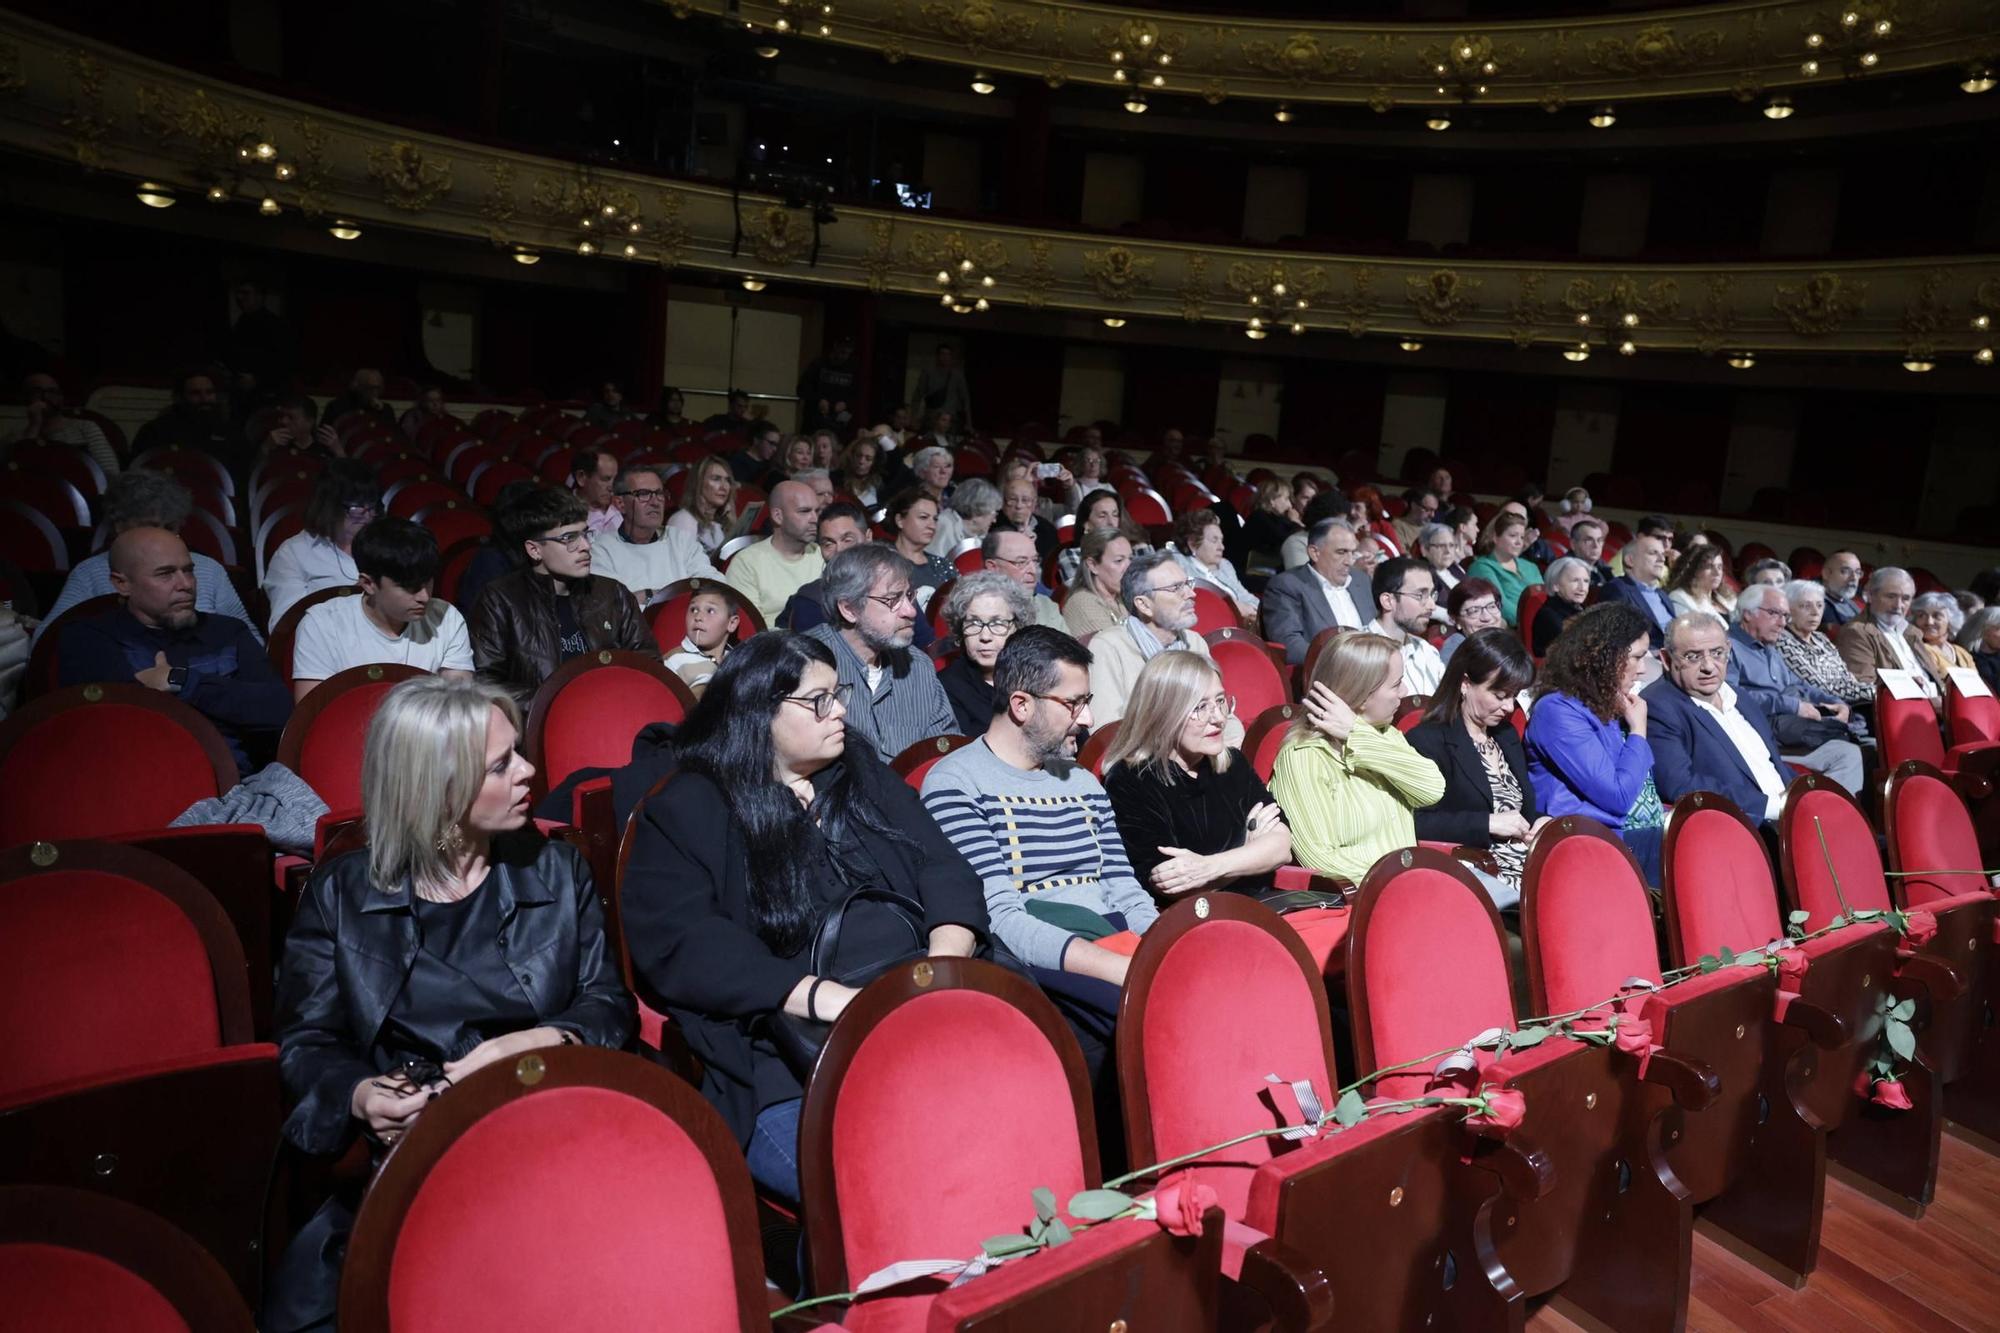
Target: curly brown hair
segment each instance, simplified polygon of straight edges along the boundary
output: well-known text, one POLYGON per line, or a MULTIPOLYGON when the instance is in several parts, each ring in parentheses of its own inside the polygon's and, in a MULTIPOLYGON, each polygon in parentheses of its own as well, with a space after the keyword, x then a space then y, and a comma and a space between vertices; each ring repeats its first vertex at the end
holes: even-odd
POLYGON ((1727 572, 1722 549, 1705 542, 1696 541, 1682 556, 1674 568, 1663 590, 1663 595, 1678 590, 1691 589, 1694 579, 1711 564, 1722 567, 1725 577, 1727 572))
POLYGON ((1553 641, 1540 676, 1540 694, 1566 693, 1580 700, 1603 722, 1618 716, 1617 694, 1625 656, 1632 642, 1649 636, 1650 627, 1643 613, 1626 602, 1608 601, 1586 608, 1566 625, 1562 633, 1553 641))

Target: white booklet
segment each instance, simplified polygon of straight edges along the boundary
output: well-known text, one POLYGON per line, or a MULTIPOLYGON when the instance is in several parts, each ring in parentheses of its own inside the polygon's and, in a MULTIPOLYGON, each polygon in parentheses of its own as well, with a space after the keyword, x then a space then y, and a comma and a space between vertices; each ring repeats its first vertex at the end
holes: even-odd
POLYGON ((1926 692, 1914 673, 1908 670, 1892 668, 1877 668, 1877 680, 1887 688, 1892 698, 1900 700, 1919 700, 1926 698, 1926 692))
POLYGON ((1992 692, 1983 678, 1976 669, 1960 667, 1949 670, 1950 681, 1963 697, 1992 697, 1992 692))

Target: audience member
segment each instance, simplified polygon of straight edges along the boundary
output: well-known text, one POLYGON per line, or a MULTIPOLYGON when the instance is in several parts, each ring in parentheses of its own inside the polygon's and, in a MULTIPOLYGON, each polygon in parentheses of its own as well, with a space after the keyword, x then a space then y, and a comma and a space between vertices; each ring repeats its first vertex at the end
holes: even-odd
POLYGON ((1996 695, 2000 695, 2000 607, 1990 604, 1970 614, 1957 637, 1957 643, 1969 652, 1981 677, 1996 695))
POLYGON ((1500 606, 1498 589, 1485 579, 1467 576, 1453 589, 1447 601, 1449 618, 1454 628, 1440 646, 1440 658, 1448 665, 1457 650, 1470 636, 1487 629, 1504 627, 1505 621, 1500 606))
POLYGON ((100 427, 95 422, 69 411, 65 405, 63 389, 56 377, 42 370, 27 374, 23 382, 23 392, 27 407, 24 425, 14 439, 16 443, 37 442, 62 445, 80 450, 93 460, 108 479, 120 473, 118 456, 100 427))
POLYGON ((1838 696, 1805 680, 1790 667, 1779 645, 1787 635, 1791 612, 1784 589, 1767 583, 1750 582, 1738 600, 1735 625, 1727 637, 1730 658, 1725 679, 1746 711, 1761 713, 1788 762, 1828 776, 1856 795, 1863 791, 1863 755, 1850 736, 1850 707, 1838 696))
MULTIPOLYGON (((289 928, 279 969, 276 1014, 279 1066, 293 1106, 283 1132, 293 1149, 331 1162, 366 1135, 373 1165, 402 1138, 434 1099, 481 1068, 542 1048, 578 1044, 619 1050, 634 1033, 635 1009, 605 935, 598 894, 584 857, 566 843, 528 835, 530 765, 517 751, 520 716, 505 694, 474 684, 419 677, 393 688, 369 723, 363 752, 362 789, 368 847, 332 859, 311 878, 289 928)), ((274 1273, 261 1327, 288 1330, 333 1326, 343 1254, 367 1180, 358 1173, 335 1174, 335 1190, 292 1241, 274 1273)))
POLYGON ((874 434, 865 433, 852 440, 841 453, 838 467, 832 474, 836 487, 864 506, 874 506, 883 500, 884 469, 883 464, 884 453, 879 442, 883 429, 878 427, 874 434))
POLYGON ((1529 844, 1547 818, 1538 813, 1524 746, 1511 720, 1520 694, 1534 682, 1534 664, 1516 636, 1498 627, 1473 634, 1453 657, 1420 723, 1407 734, 1411 748, 1437 766, 1446 784, 1438 802, 1414 811, 1417 838, 1491 850, 1499 876, 1472 867, 1499 909, 1517 906, 1529 844))
MULTIPOLYGON (((110 482, 102 501, 105 532, 111 539, 138 528, 157 528, 178 534, 193 508, 188 491, 170 474, 141 468, 124 472, 110 482)), ((91 599, 114 593, 109 551, 93 554, 72 567, 57 597, 33 632, 33 643, 66 611, 91 599)), ((222 564, 199 552, 190 553, 195 572, 195 610, 244 622, 254 636, 262 640, 222 564)))
POLYGON ((1427 488, 1442 497, 1449 499, 1453 492, 1453 477, 1448 468, 1441 465, 1431 470, 1424 483, 1427 488))
MULTIPOLYGON (((1204 639, 1192 631, 1196 618, 1192 582, 1171 555, 1152 553, 1132 557, 1120 581, 1120 600, 1125 613, 1122 623, 1093 636, 1090 680, 1096 724, 1103 727, 1123 718, 1127 699, 1145 663, 1165 652, 1184 651, 1208 659, 1211 655, 1204 639)), ((1242 723, 1232 715, 1225 719, 1225 732, 1229 745, 1240 745, 1244 735, 1242 723)))
POLYGON ((117 608, 66 627, 59 644, 57 675, 61 687, 93 683, 136 683, 178 698, 214 723, 246 776, 269 758, 291 710, 291 691, 275 674, 263 647, 243 621, 197 610, 195 564, 180 536, 163 528, 135 527, 124 532, 110 545, 109 568, 112 587, 123 603, 117 608))
POLYGON ((911 745, 955 730, 951 706, 928 655, 911 651, 918 612, 908 562, 886 545, 867 543, 843 551, 825 566, 821 598, 828 620, 806 633, 831 649, 840 682, 851 690, 845 719, 857 739, 871 741, 885 763, 911 745))
POLYGON ((1664 812, 1652 775, 1655 755, 1648 741, 1648 705, 1637 689, 1651 647, 1644 615, 1628 603, 1606 601, 1581 613, 1552 644, 1524 737, 1536 805, 1541 814, 1556 818, 1571 815, 1589 817, 1617 832, 1635 856, 1649 885, 1658 885, 1664 812))
POLYGON ((816 543, 817 499, 810 488, 799 482, 785 481, 771 491, 769 512, 774 526, 770 536, 739 551, 728 565, 727 580, 753 605, 766 625, 776 624, 788 598, 802 586, 821 575, 825 563, 816 543))
POLYGON ((1459 560, 1459 543, 1455 532, 1449 525, 1441 522, 1431 522, 1419 531, 1414 551, 1431 569, 1439 595, 1437 619, 1443 619, 1443 599, 1467 576, 1464 566, 1459 560))
POLYGON ((962 480, 953 488, 949 501, 940 512, 936 535, 926 548, 931 555, 951 562, 965 542, 980 542, 992 527, 1000 507, 1000 492, 984 478, 973 477, 962 480))
POLYGON ((1005 572, 991 568, 970 574, 953 584, 944 606, 944 617, 957 652, 937 673, 950 706, 959 735, 982 736, 994 714, 993 680, 998 656, 1008 639, 1018 630, 1035 623, 1029 592, 1005 572))
POLYGON ((1288 663, 1301 664, 1313 640, 1324 630, 1337 626, 1358 629, 1362 626, 1361 605, 1373 603, 1370 581, 1357 578, 1353 567, 1359 543, 1352 527, 1344 518, 1322 518, 1309 532, 1307 565, 1273 576, 1265 585, 1261 614, 1264 638, 1283 645, 1288 663))
POLYGON ((967 429, 971 428, 972 412, 968 382, 963 371, 956 363, 955 349, 950 344, 940 344, 936 350, 934 363, 919 373, 912 390, 909 407, 913 418, 928 424, 941 412, 967 429))
POLYGON ((1392 520, 1391 526, 1403 551, 1412 555, 1419 554, 1421 531, 1436 521, 1443 502, 1441 497, 1425 488, 1418 487, 1407 490, 1402 497, 1405 507, 1403 513, 1392 520))
POLYGON ((140 427, 132 443, 133 456, 138 458, 154 448, 189 448, 217 458, 233 473, 247 461, 239 437, 232 431, 214 375, 205 369, 185 372, 176 381, 170 406, 140 427))
MULTIPOLYGON (((820 510, 815 520, 815 541, 824 563, 830 563, 841 552, 870 540, 867 515, 857 506, 847 502, 836 502, 820 510)), ((779 627, 801 632, 825 622, 823 575, 803 585, 787 599, 777 623, 779 627)), ((918 616, 918 646, 926 646, 928 642, 923 616, 918 616)))
POLYGON ((1461 506, 1455 506, 1441 513, 1440 519, 1453 529, 1454 534, 1458 540, 1456 567, 1462 577, 1465 567, 1475 555, 1479 535, 1482 525, 1475 510, 1461 506))
POLYGON ((358 575, 350 552, 355 536, 382 512, 381 493, 374 468, 358 460, 334 459, 326 463, 316 478, 303 515, 304 529, 286 540, 274 552, 267 566, 263 585, 270 606, 270 624, 274 629, 296 602, 325 588, 353 586, 358 575))
POLYGON ((593 571, 627 586, 643 605, 662 589, 687 578, 723 579, 695 537, 667 525, 665 482, 656 466, 640 464, 620 469, 614 484, 613 504, 621 522, 616 526, 591 532, 593 571))
POLYGON ((1646 623, 1650 647, 1655 650, 1664 647, 1664 630, 1675 614, 1665 595, 1656 586, 1664 571, 1668 546, 1658 535, 1642 533, 1626 544, 1619 553, 1626 572, 1611 579, 1604 586, 1603 599, 1628 604, 1640 612, 1646 623))
POLYGON ((668 528, 693 538, 709 558, 713 559, 726 541, 735 517, 733 502, 738 484, 727 460, 716 456, 709 456, 692 466, 680 505, 667 520, 668 528))
POLYGON ((1059 549, 1059 539, 1055 525, 1038 513, 1039 489, 1032 476, 1022 473, 1003 478, 1001 489, 1001 512, 990 531, 1016 532, 1030 537, 1034 544, 1038 562, 1044 561, 1059 549))
POLYGON ((1058 629, 1067 628, 1062 609, 1042 591, 1038 581, 1040 563, 1028 538, 1020 532, 995 528, 988 532, 981 549, 984 566, 1006 574, 1022 587, 1031 600, 1033 611, 1032 623, 1058 629))
POLYGON ((1381 855, 1416 844, 1413 810, 1439 801, 1445 782, 1436 764, 1414 751, 1392 721, 1404 694, 1402 655, 1395 641, 1367 632, 1340 636, 1320 655, 1302 701, 1303 707, 1278 752, 1270 786, 1291 829, 1294 853, 1300 864, 1359 884, 1381 855))
POLYGON ((616 380, 603 380, 596 387, 593 399, 585 411, 584 419, 588 424, 603 430, 610 430, 626 420, 635 419, 638 414, 627 407, 622 387, 616 380))
POLYGON ((1824 586, 1812 580, 1795 580, 1786 584, 1784 590, 1788 605, 1788 621, 1785 633, 1778 638, 1777 647, 1785 662, 1804 682, 1851 706, 1868 704, 1873 698, 1873 688, 1857 679, 1848 669, 1832 639, 1820 631, 1826 599, 1824 586))
POLYGON ((499 491, 491 510, 493 529, 480 543, 458 580, 454 604, 468 610, 477 606, 486 586, 498 577, 526 566, 524 541, 532 534, 519 527, 519 506, 540 489, 534 480, 524 478, 506 483, 499 491))
MULTIPOLYGON (((1653 586, 1664 580, 1666 572, 1676 558, 1675 543, 1676 539, 1675 526, 1672 518, 1659 514, 1646 514, 1637 519, 1634 524, 1635 536, 1649 536, 1657 538, 1661 547, 1661 559, 1653 586)), ((1621 575, 1631 573, 1626 557, 1633 547, 1629 542, 1612 562, 1615 573, 1621 575)))
POLYGON ((1291 858, 1291 838, 1280 809, 1252 765, 1224 734, 1236 708, 1215 665, 1192 654, 1163 653, 1146 663, 1131 691, 1128 710, 1106 755, 1104 782, 1127 858, 1139 880, 1162 899, 1203 889, 1258 894, 1274 889, 1273 872, 1291 858))
POLYGON ((1550 645, 1568 622, 1584 609, 1591 585, 1589 565, 1575 556, 1562 556, 1551 564, 1546 581, 1548 597, 1538 611, 1530 628, 1534 655, 1538 658, 1546 657, 1550 645))
POLYGON ((445 396, 441 388, 435 384, 422 387, 412 405, 399 417, 398 426, 407 438, 413 441, 417 439, 426 425, 433 421, 443 420, 450 415, 445 396))
POLYGON ((1592 589, 1604 587, 1616 576, 1610 564, 1601 557, 1609 529, 1604 521, 1593 516, 1579 516, 1568 529, 1571 555, 1585 562, 1589 569, 1592 589))
POLYGON ((1190 578, 1226 598, 1246 624, 1255 626, 1261 600, 1246 587, 1225 554, 1225 541, 1220 520, 1212 509, 1194 508, 1182 512, 1175 521, 1175 557, 1190 578))
POLYGON ((768 492, 772 487, 763 485, 780 452, 783 434, 777 424, 767 421, 744 424, 748 439, 741 449, 726 458, 738 483, 757 485, 768 492))
POLYGON ((570 484, 572 490, 587 504, 587 529, 592 536, 617 529, 625 517, 615 502, 615 489, 620 470, 619 458, 608 449, 592 444, 578 446, 572 453, 570 484))
POLYGON ((394 409, 383 400, 385 381, 381 370, 372 368, 359 368, 354 371, 347 389, 327 401, 321 412, 320 423, 339 430, 342 419, 354 413, 385 428, 396 429, 398 422, 394 409))
MULTIPOLYGON (((751 411, 751 396, 747 391, 739 388, 730 388, 726 394, 724 411, 710 416, 702 424, 709 433, 723 432, 749 434, 755 421, 751 411)), ((751 480, 742 474, 739 469, 738 480, 751 480)))
POLYGON ((478 679, 508 691, 519 706, 528 706, 546 679, 572 658, 606 649, 644 652, 659 656, 661 651, 635 600, 621 584, 593 573, 584 502, 567 491, 543 490, 523 498, 513 521, 525 534, 526 567, 496 578, 486 587, 468 619, 478 679))
POLYGON ((1954 641, 1956 633, 1963 628, 1965 617, 1952 594, 1945 592, 1929 592, 1916 597, 1911 604, 1908 621, 1920 637, 1919 656, 1941 687, 1954 669, 1975 669, 1971 653, 1954 641))
POLYGON ((685 414, 685 396, 674 386, 663 386, 656 409, 646 418, 649 425, 672 430, 683 428, 691 424, 685 414))
POLYGON ((241 376, 248 375, 266 392, 278 392, 288 384, 297 366, 297 339, 289 323, 266 303, 267 291, 256 281, 246 280, 235 283, 231 295, 237 314, 224 341, 221 360, 241 376))
POLYGON ((1734 601, 1724 581, 1725 559, 1722 550, 1708 543, 1698 541, 1692 544, 1672 571, 1666 586, 1668 602, 1677 617, 1698 611, 1712 616, 1726 626, 1733 612, 1734 601))
POLYGON ((354 539, 352 552, 360 594, 335 598, 310 608, 298 626, 293 654, 292 685, 294 699, 301 700, 320 682, 352 667, 383 663, 413 666, 450 679, 471 679, 474 663, 467 624, 457 609, 431 594, 441 560, 436 540, 428 530, 409 520, 385 516, 370 523, 354 539))
POLYGON ((793 434, 783 438, 780 451, 772 467, 758 483, 767 491, 779 482, 788 478, 804 480, 802 474, 813 466, 813 442, 811 436, 804 434, 793 434))
POLYGON ((1767 558, 1752 562, 1744 571, 1742 580, 1745 587, 1760 583, 1781 588, 1793 578, 1791 568, 1779 559, 1767 558))
POLYGON ((926 609, 933 594, 956 578, 957 570, 952 562, 930 552, 938 529, 940 506, 936 499, 916 486, 900 491, 886 506, 885 522, 892 534, 892 546, 909 563, 912 587, 920 615, 926 609))
POLYGON ((1863 613, 1866 608, 1861 595, 1863 567, 1859 556, 1852 551, 1840 550, 1830 554, 1823 563, 1820 578, 1825 590, 1825 610, 1823 623, 1828 632, 1836 634, 1840 628, 1863 613))
POLYGON ((1530 524, 1524 515, 1504 507, 1488 526, 1480 541, 1481 553, 1467 565, 1468 575, 1483 578, 1496 587, 1506 625, 1517 626, 1520 595, 1528 588, 1542 582, 1541 570, 1523 553, 1529 544, 1530 524))
POLYGON ((1434 579, 1429 566, 1419 559, 1402 555, 1385 561, 1376 569, 1371 580, 1372 602, 1377 614, 1366 630, 1399 644, 1403 660, 1405 687, 1410 694, 1430 695, 1438 686, 1446 668, 1440 653, 1425 638, 1437 601, 1434 579))
POLYGON ((1666 673, 1642 692, 1649 711, 1649 737, 1655 760, 1654 776, 1662 803, 1669 805, 1692 791, 1713 791, 1725 796, 1754 821, 1775 824, 1783 805, 1787 771, 1763 712, 1743 705, 1737 693, 1727 682, 1730 645, 1724 627, 1705 611, 1678 614, 1667 630, 1666 673))
MULTIPOLYGON (((1292 484, 1281 480, 1269 480, 1258 486, 1252 512, 1244 518, 1240 539, 1246 554, 1243 564, 1247 567, 1261 557, 1269 563, 1282 563, 1282 550, 1287 539, 1306 527, 1294 502, 1292 484)), ((1282 564, 1283 568, 1293 568, 1291 564, 1282 564)))
POLYGON ((1115 628, 1124 622, 1121 591, 1125 572, 1134 557, 1132 544, 1114 528, 1096 528, 1082 534, 1077 547, 1081 557, 1061 609, 1069 632, 1081 639, 1115 628))
POLYGON ((345 458, 345 448, 331 424, 315 424, 315 410, 311 399, 298 393, 279 396, 271 405, 276 411, 273 423, 258 446, 260 454, 278 450, 296 450, 333 458, 345 458))
POLYGON ((1136 554, 1151 551, 1144 531, 1125 516, 1122 503, 1113 490, 1101 488, 1088 493, 1077 511, 1077 523, 1072 545, 1058 554, 1058 575, 1066 581, 1073 580, 1080 559, 1083 540, 1089 532, 1097 530, 1116 530, 1130 542, 1136 554))
POLYGON ((726 583, 698 584, 689 599, 685 620, 685 636, 677 648, 666 656, 665 665, 679 676, 699 698, 734 645, 741 621, 736 595, 726 583))
POLYGON ((915 450, 908 456, 909 467, 915 486, 941 506, 951 493, 954 464, 951 449, 934 443, 915 450))
POLYGON ((856 359, 856 344, 852 334, 844 332, 837 335, 826 353, 807 364, 802 373, 797 389, 805 427, 810 430, 828 427, 844 430, 852 421, 852 406, 856 403, 863 371, 856 359))
POLYGON ((1905 570, 1891 565, 1877 569, 1865 585, 1867 610, 1841 626, 1835 642, 1843 661, 1857 680, 1874 689, 1879 669, 1890 668, 1909 672, 1933 703, 1941 705, 1943 680, 1924 648, 1922 634, 1907 619, 1915 598, 1915 582, 1905 570))
POLYGON ((1565 493, 1555 522, 1567 534, 1573 534, 1575 525, 1589 516, 1593 506, 1588 489, 1580 485, 1569 488, 1565 493))

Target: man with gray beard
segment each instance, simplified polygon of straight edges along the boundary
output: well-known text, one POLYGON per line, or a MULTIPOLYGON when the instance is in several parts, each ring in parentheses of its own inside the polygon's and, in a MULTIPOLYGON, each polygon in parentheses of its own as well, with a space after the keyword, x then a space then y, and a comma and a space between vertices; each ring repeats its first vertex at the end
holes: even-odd
POLYGON ((828 620, 805 632, 829 646, 835 655, 838 684, 852 692, 847 702, 847 726, 873 743, 880 758, 886 763, 914 743, 955 732, 956 726, 947 696, 927 655, 911 652, 917 608, 910 586, 910 563, 889 546, 871 542, 839 552, 821 575, 822 601, 828 620))
MULTIPOLYGON (((1120 592, 1127 615, 1124 625, 1095 634, 1090 641, 1092 709, 1098 727, 1119 720, 1144 664, 1165 651, 1189 651, 1205 659, 1213 658, 1203 637, 1193 632, 1196 612, 1192 581, 1171 554, 1155 553, 1133 557, 1124 574, 1120 592)), ((1244 728, 1232 709, 1224 722, 1225 744, 1238 747, 1244 739, 1244 728)))

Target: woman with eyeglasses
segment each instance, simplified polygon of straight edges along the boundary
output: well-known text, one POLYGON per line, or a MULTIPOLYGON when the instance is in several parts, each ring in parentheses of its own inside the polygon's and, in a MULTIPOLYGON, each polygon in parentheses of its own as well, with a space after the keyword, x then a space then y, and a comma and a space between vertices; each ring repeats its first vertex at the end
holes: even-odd
POLYGON ((355 535, 382 513, 382 495, 374 467, 360 460, 329 459, 316 478, 304 512, 304 529, 279 545, 267 566, 263 585, 270 604, 269 626, 274 629, 296 602, 323 589, 354 586, 358 573, 350 552, 355 535))
POLYGON ((837 1019, 865 981, 854 968, 920 951, 935 956, 971 956, 989 925, 980 879, 940 830, 912 789, 875 758, 872 744, 847 732, 846 699, 830 648, 807 636, 773 631, 749 639, 727 657, 675 738, 678 773, 638 810, 621 902, 625 937, 644 997, 670 1014, 704 1067, 702 1091, 736 1133, 757 1184, 786 1200, 800 1199, 797 1142, 803 1078, 781 1052, 774 1017, 823 1023, 837 1019), (827 976, 812 972, 813 943, 829 913, 863 888, 899 894, 915 910, 907 917, 877 901, 847 909, 827 976))
POLYGON ((994 708, 993 685, 995 666, 1001 649, 1016 630, 1034 622, 1034 607, 1027 590, 1011 576, 999 570, 980 570, 953 583, 943 614, 958 651, 951 661, 939 669, 938 678, 951 705, 958 733, 967 736, 982 736, 991 723, 994 708))
POLYGON ((1486 629, 1505 627, 1498 588, 1486 579, 1470 575, 1454 586, 1445 602, 1448 615, 1455 629, 1440 646, 1440 656, 1447 665, 1458 647, 1471 635, 1486 629))
POLYGON ((1161 899, 1206 888, 1258 894, 1273 888, 1272 873, 1291 857, 1291 837, 1277 804, 1250 762, 1226 741, 1224 729, 1235 708, 1219 672, 1210 661, 1190 652, 1161 653, 1140 670, 1106 759, 1104 782, 1127 855, 1139 879, 1161 899))

